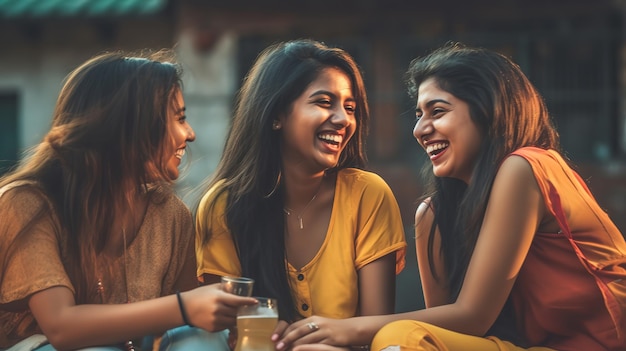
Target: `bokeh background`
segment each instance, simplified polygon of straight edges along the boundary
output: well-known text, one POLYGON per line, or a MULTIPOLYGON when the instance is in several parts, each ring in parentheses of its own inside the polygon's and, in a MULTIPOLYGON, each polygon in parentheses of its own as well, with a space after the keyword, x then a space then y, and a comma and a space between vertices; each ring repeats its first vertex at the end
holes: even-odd
POLYGON ((175 48, 185 69, 185 97, 189 120, 198 136, 191 146, 190 163, 176 189, 191 208, 196 205, 202 180, 211 174, 219 159, 228 125, 234 96, 251 63, 262 49, 273 42, 301 38, 313 38, 345 49, 353 55, 363 70, 372 110, 372 127, 367 146, 370 169, 382 175, 390 185, 400 203, 409 245, 407 267, 398 278, 397 311, 405 311, 423 306, 415 258, 412 225, 416 202, 422 191, 420 170, 426 159, 412 136, 414 106, 405 89, 404 74, 410 61, 449 41, 490 48, 511 56, 543 94, 561 134, 563 147, 604 208, 622 230, 626 231, 626 0, 314 0, 0 0, 0 174, 12 167, 27 148, 39 142, 49 127, 54 104, 64 76, 84 60, 102 51, 175 48))

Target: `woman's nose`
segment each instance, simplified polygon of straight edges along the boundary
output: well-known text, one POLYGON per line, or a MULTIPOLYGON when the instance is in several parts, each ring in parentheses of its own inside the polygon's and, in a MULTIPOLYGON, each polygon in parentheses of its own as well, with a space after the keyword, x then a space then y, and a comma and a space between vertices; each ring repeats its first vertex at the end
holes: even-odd
POLYGON ((421 143, 422 143, 424 138, 433 132, 433 128, 431 123, 425 118, 420 118, 416 123, 413 130, 413 134, 417 141, 421 143))
POLYGON ((354 116, 349 114, 348 112, 341 108, 337 108, 334 112, 330 120, 332 124, 338 125, 342 127, 345 127, 349 125, 351 120, 354 120, 355 118, 354 116))
POLYGON ((187 141, 194 141, 196 137, 195 132, 191 126, 189 124, 187 131, 187 141))

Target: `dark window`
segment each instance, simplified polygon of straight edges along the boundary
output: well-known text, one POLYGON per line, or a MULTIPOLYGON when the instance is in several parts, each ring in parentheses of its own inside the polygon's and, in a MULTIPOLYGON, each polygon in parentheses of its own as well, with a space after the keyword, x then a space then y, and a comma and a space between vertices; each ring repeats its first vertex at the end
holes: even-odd
POLYGON ((19 142, 17 126, 17 108, 18 98, 16 93, 0 93, 0 175, 6 173, 10 168, 16 164, 18 157, 18 148, 19 142))
MULTIPOLYGON (((455 39, 470 45, 492 49, 512 58, 521 68, 543 97, 561 138, 561 145, 566 154, 575 162, 603 162, 621 156, 619 144, 622 137, 619 132, 617 65, 616 60, 619 56, 618 32, 609 28, 575 32, 565 35, 551 32, 495 35, 485 36, 468 34, 455 39)), ((424 55, 449 40, 440 39, 419 42, 405 47, 401 51, 400 62, 408 62, 410 58, 424 55)), ((412 110, 408 109, 409 124, 412 128, 412 110)), ((403 105, 412 108, 413 100, 403 105)))

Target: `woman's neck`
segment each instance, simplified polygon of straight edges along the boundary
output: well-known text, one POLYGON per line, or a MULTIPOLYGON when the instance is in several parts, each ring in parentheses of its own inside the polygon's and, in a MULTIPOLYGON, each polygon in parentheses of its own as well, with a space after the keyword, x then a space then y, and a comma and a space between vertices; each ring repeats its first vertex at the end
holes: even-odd
POLYGON ((285 192, 285 207, 292 209, 297 212, 299 212, 310 203, 313 198, 318 196, 323 190, 326 180, 325 172, 321 172, 313 175, 309 174, 306 175, 295 172, 285 172, 284 176, 285 192))

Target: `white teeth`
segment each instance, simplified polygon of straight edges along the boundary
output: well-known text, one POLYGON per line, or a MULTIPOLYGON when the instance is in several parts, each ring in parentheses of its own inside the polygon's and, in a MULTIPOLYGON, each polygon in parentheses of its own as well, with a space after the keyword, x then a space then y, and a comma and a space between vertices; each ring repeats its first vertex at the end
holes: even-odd
POLYGON ((446 148, 448 145, 448 143, 437 143, 429 145, 426 148, 426 152, 429 154, 431 154, 436 151, 446 148))
POLYGON ((178 149, 175 154, 175 158, 176 157, 180 159, 182 159, 182 157, 183 157, 185 153, 185 149, 184 148, 182 149, 178 149))
POLYGON ((334 134, 320 134, 319 137, 320 139, 336 143, 341 143, 341 142, 343 138, 342 136, 334 134))

